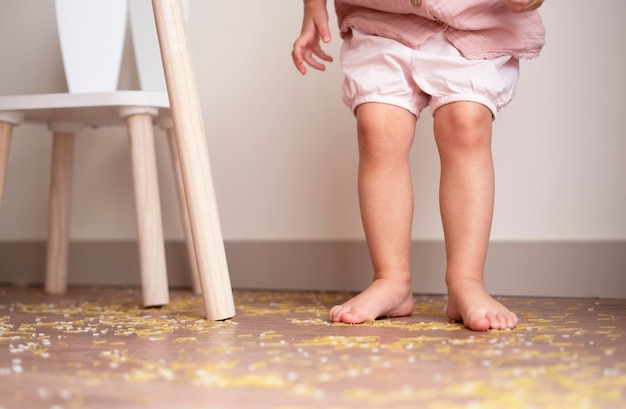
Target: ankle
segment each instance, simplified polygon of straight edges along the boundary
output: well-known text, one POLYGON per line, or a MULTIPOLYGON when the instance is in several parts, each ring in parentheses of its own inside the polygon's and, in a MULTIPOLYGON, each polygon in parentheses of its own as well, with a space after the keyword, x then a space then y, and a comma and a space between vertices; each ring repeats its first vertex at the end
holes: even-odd
POLYGON ((411 278, 410 274, 408 275, 403 275, 399 276, 398 274, 394 274, 376 273, 374 276, 374 281, 383 281, 391 283, 398 285, 405 286, 411 288, 411 278))
POLYGON ((452 277, 446 276, 445 283, 448 289, 452 289, 461 287, 472 286, 480 286, 484 287, 484 281, 482 277, 468 276, 458 276, 452 277))

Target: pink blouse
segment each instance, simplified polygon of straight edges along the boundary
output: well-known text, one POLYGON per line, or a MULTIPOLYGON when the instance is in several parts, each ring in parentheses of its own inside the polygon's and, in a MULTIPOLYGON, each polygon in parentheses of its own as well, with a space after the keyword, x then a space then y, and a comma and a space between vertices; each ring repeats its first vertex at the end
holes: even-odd
POLYGON ((335 0, 335 7, 342 36, 348 35, 351 29, 355 29, 398 41, 414 49, 434 33, 443 32, 447 39, 468 59, 489 59, 505 55, 528 59, 537 57, 545 41, 545 28, 538 12, 513 13, 502 0, 335 0))

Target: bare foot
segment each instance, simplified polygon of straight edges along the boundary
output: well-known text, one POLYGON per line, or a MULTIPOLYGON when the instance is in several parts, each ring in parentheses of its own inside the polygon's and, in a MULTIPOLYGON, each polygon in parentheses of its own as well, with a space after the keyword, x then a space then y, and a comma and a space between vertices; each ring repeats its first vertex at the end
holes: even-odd
POLYGON ((329 313, 329 319, 334 322, 340 322, 356 324, 374 320, 377 318, 385 316, 393 317, 398 316, 407 316, 412 314, 414 306, 414 301, 412 296, 410 283, 404 282, 396 282, 386 279, 376 279, 369 287, 359 294, 341 305, 334 306, 329 313))
POLYGON ((516 327, 519 321, 517 316, 503 305, 494 299, 489 295, 481 282, 473 279, 465 279, 452 283, 448 283, 448 293, 449 299, 447 307, 447 314, 449 319, 459 322, 463 322, 465 326, 472 330, 483 331, 491 329, 511 329, 516 327))

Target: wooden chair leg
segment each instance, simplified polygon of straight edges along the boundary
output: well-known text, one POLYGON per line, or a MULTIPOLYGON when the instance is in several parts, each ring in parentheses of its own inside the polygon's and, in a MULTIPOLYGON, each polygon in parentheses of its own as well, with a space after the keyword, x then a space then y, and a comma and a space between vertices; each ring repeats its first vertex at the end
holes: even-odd
POLYGON ((142 113, 130 109, 120 113, 126 118, 128 127, 131 151, 139 248, 140 265, 142 281, 143 303, 145 307, 161 306, 169 303, 169 297, 166 268, 162 223, 155 154, 153 126, 153 116, 157 112, 146 110, 142 113))
POLYGON ((4 188, 4 184, 6 179, 6 174, 8 166, 8 157, 10 149, 11 135, 12 135, 13 123, 5 122, 0 120, 0 207, 2 202, 4 188))
POLYGON ((45 279, 45 292, 51 294, 62 294, 66 292, 69 254, 69 236, 72 189, 73 151, 74 141, 74 132, 62 131, 53 129, 53 143, 48 228, 48 234, 45 279))
POLYGON ((191 227, 206 314, 208 319, 219 320, 230 318, 236 314, 215 196, 202 115, 187 37, 181 0, 153 0, 153 7, 169 97, 187 200, 191 227))
POLYGON ((195 250, 192 236, 186 197, 184 187, 180 162, 175 133, 173 126, 165 126, 166 129, 172 162, 177 183, 177 187, 181 212, 181 216, 185 235, 186 245, 192 281, 192 289, 195 294, 201 294, 202 292, 197 265, 195 250))
POLYGON ((2 202, 4 187, 8 165, 8 158, 13 127, 19 125, 24 119, 24 113, 13 111, 0 111, 0 207, 2 202))

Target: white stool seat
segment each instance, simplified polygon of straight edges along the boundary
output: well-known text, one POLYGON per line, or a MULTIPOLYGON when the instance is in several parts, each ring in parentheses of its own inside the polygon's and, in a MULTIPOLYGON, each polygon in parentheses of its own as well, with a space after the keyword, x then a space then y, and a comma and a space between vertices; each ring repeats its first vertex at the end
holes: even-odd
POLYGON ((159 112, 156 118, 170 118, 168 93, 137 91, 130 91, 124 91, 89 93, 58 93, 5 96, 0 96, 0 111, 18 111, 24 113, 24 122, 47 124, 53 122, 74 122, 90 127, 125 125, 125 120, 120 114, 119 109, 125 107, 152 107, 157 108, 159 112))

